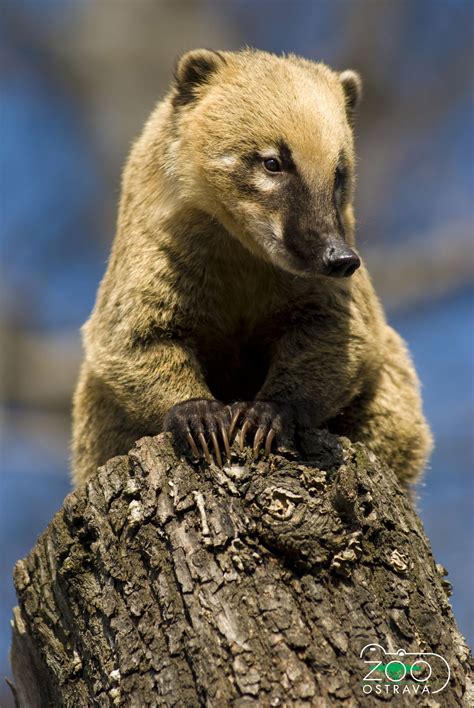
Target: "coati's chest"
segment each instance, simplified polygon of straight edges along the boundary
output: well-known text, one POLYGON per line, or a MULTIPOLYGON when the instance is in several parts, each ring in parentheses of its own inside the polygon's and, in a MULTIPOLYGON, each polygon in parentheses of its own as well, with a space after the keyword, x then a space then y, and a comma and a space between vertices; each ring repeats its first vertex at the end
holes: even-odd
POLYGON ((246 253, 244 263, 233 254, 234 258, 220 259, 214 258, 207 272, 205 281, 197 287, 195 301, 200 304, 189 309, 195 316, 193 320, 189 317, 190 327, 193 332, 192 343, 210 391, 217 400, 228 403, 238 400, 253 400, 263 384, 268 371, 273 345, 285 332, 274 312, 282 305, 276 298, 277 288, 275 283, 269 283, 268 275, 259 271, 246 253))
POLYGON ((293 329, 317 328, 318 322, 331 320, 331 309, 328 305, 326 293, 318 291, 317 282, 295 278, 277 270, 268 272, 268 268, 259 270, 246 269, 235 259, 230 269, 230 262, 221 263, 207 280, 206 287, 196 288, 198 307, 190 308, 196 317, 188 319, 193 335, 192 346, 198 357, 207 385, 215 398, 225 403, 254 399, 265 382, 271 362, 277 354, 278 344, 293 329))
POLYGON ((293 308, 275 311, 260 319, 255 320, 244 316, 230 328, 222 328, 208 324, 197 328, 193 344, 208 387, 217 400, 228 403, 240 400, 253 400, 265 382, 271 363, 278 354, 279 343, 284 337, 288 336, 293 328, 303 329, 310 323, 316 323, 318 319, 311 305, 303 306, 301 310, 293 308))
POLYGON ((267 339, 253 336, 245 338, 218 339, 213 345, 208 342, 202 342, 198 349, 198 356, 208 386, 215 398, 227 404, 237 400, 253 400, 264 383, 268 371, 271 355, 271 344, 267 339))

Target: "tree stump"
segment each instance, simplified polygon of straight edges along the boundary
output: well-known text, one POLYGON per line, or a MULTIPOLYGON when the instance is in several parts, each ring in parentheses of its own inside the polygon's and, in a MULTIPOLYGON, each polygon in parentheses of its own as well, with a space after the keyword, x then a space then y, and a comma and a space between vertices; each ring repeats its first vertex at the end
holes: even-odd
POLYGON ((320 431, 315 433, 304 460, 287 450, 266 460, 253 460, 249 450, 233 450, 231 463, 225 469, 189 462, 177 456, 167 435, 141 439, 129 455, 111 459, 88 485, 71 494, 27 558, 17 563, 14 576, 20 604, 14 611, 12 661, 16 697, 18 706, 128 706, 370 706, 396 699, 397 705, 444 706, 474 705, 469 673, 470 654, 453 618, 447 597, 449 586, 435 562, 420 521, 409 498, 392 473, 362 446, 320 431))

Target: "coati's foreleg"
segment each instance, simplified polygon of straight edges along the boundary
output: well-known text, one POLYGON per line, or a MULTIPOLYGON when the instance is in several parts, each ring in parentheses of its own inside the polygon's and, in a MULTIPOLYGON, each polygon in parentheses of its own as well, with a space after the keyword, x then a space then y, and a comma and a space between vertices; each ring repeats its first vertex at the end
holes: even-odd
POLYGON ((362 442, 391 467, 404 484, 414 482, 424 469, 428 457, 432 449, 432 437, 428 426, 423 415, 418 380, 405 345, 396 332, 387 326, 386 342, 383 361, 377 378, 344 411, 328 424, 329 429, 335 433, 347 436, 352 440, 362 442))
POLYGON ((132 346, 126 341, 111 340, 106 347, 95 345, 83 367, 74 399, 73 422, 73 470, 76 484, 82 483, 92 476, 98 467, 114 455, 125 454, 139 437, 156 434, 165 429, 172 430, 176 438, 189 446, 188 433, 197 433, 197 444, 203 448, 199 456, 208 455, 207 444, 202 444, 208 432, 213 442, 212 432, 220 430, 220 424, 230 424, 230 409, 213 400, 197 359, 192 349, 179 341, 170 339, 155 342, 147 346, 132 346))
MULTIPOLYGON (((251 408, 264 402, 264 409, 273 422, 266 423, 268 430, 275 429, 275 440, 281 439, 294 422, 298 437, 304 436, 304 431, 326 426, 333 432, 363 443, 390 466, 404 483, 413 482, 423 469, 432 446, 431 436, 422 412, 418 379, 403 341, 390 327, 386 328, 378 367, 370 359, 370 352, 361 348, 356 356, 356 347, 344 348, 344 341, 337 341, 337 331, 323 333, 290 334, 280 344, 256 403, 243 405, 243 414, 238 417, 241 443, 253 435, 253 445, 257 452, 260 444, 262 424, 257 422, 251 408), (299 354, 290 356, 291 351, 299 354)), ((271 445, 266 444, 266 453, 271 445)))
POLYGON ((254 457, 258 455, 262 447, 265 455, 270 455, 273 443, 290 442, 293 436, 294 415, 291 407, 278 402, 258 400, 253 402, 238 402, 232 405, 232 418, 229 431, 229 438, 232 439, 235 431, 239 429, 238 438, 239 445, 242 450, 249 437, 252 443, 254 457))
POLYGON ((361 372, 363 355, 361 348, 347 347, 347 340, 340 328, 327 326, 322 332, 321 325, 317 331, 308 327, 288 332, 275 348, 266 379, 254 402, 239 402, 232 405, 233 415, 230 438, 234 428, 239 428, 237 436, 241 446, 247 441, 253 446, 255 454, 259 453, 262 444, 267 455, 272 446, 291 443, 295 426, 315 428, 342 410, 362 388, 361 372))
POLYGON ((230 451, 228 432, 231 421, 231 408, 213 399, 196 398, 187 400, 173 406, 166 415, 163 424, 163 430, 171 432, 175 441, 181 449, 189 449, 195 458, 204 457, 209 464, 212 460, 211 453, 209 449, 208 440, 212 443, 212 448, 217 464, 222 466, 221 443, 229 459, 230 451))

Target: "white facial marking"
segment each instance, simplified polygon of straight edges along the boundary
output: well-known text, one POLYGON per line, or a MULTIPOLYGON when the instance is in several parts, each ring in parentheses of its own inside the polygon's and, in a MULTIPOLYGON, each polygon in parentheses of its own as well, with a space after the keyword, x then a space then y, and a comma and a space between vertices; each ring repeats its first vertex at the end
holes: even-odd
POLYGON ((235 166, 238 160, 237 156, 230 154, 228 154, 221 157, 216 161, 218 165, 227 169, 231 168, 235 166))
POLYGON ((282 238, 283 232, 281 218, 278 216, 272 216, 271 219, 272 229, 273 235, 277 240, 281 240, 282 238))
POLYGON ((265 192, 269 192, 275 189, 278 184, 278 180, 274 177, 262 173, 255 176, 253 183, 255 187, 261 191, 265 192))
POLYGON ((262 149, 260 152, 262 159, 266 159, 271 158, 279 159, 278 153, 278 149, 274 146, 269 146, 267 147, 262 149))
POLYGON ((164 167, 165 172, 169 177, 173 177, 176 172, 176 166, 178 159, 178 154, 180 147, 180 141, 181 140, 177 139, 169 143, 165 156, 164 167))

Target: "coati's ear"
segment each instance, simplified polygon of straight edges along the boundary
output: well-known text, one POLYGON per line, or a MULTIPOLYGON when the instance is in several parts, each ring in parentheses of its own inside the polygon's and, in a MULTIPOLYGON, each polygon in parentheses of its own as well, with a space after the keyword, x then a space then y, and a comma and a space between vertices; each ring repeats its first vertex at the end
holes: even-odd
POLYGON ((360 75, 356 72, 352 70, 346 70, 339 75, 345 95, 346 101, 346 108, 349 121, 351 125, 354 120, 356 110, 360 102, 362 95, 362 81, 360 75))
POLYGON ((221 66, 227 62, 222 54, 216 51, 207 49, 197 49, 185 53, 178 61, 175 72, 176 93, 173 100, 174 106, 181 106, 192 102, 196 97, 196 89, 206 83, 212 74, 221 66))

